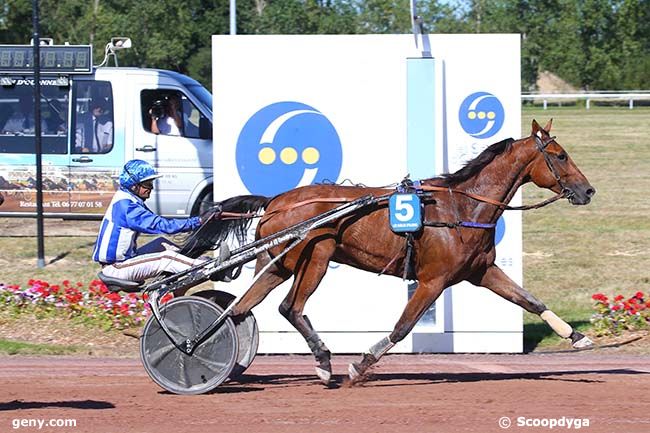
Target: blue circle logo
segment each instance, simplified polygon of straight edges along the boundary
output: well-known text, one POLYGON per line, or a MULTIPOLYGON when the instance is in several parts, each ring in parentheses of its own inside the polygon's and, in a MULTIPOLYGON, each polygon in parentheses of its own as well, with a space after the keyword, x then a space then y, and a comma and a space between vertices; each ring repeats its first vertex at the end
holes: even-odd
POLYGON ((236 150, 236 163, 240 177, 250 193, 272 196, 300 186, 312 184, 327 180, 336 182, 340 173, 342 162, 342 147, 339 136, 331 122, 317 109, 302 103, 289 101, 271 104, 256 112, 245 124, 238 138, 236 150))
POLYGON ((489 138, 497 133, 503 125, 505 116, 503 106, 496 96, 487 92, 477 92, 468 96, 462 103, 459 110, 459 120, 463 130, 473 137, 479 139, 489 138))
POLYGON ((505 235, 506 227, 504 219, 503 216, 499 217, 496 224, 495 233, 495 245, 498 245, 503 239, 505 235))

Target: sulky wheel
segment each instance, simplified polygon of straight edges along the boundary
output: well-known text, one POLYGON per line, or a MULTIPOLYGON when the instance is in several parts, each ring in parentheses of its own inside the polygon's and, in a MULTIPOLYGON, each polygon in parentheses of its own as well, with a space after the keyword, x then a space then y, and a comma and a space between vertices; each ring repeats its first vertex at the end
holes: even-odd
MULTIPOLYGON (((237 334, 239 346, 239 354, 235 365, 229 377, 230 380, 236 380, 252 363, 257 353, 259 341, 259 333, 257 323, 251 311, 242 318, 233 318, 237 334)), ((209 300, 215 303, 224 309, 235 299, 235 296, 226 292, 214 290, 207 290, 194 293, 194 296, 198 296, 209 300)))
MULTIPOLYGON (((210 391, 227 379, 235 365, 238 353, 238 343, 236 329, 231 319, 227 318, 189 355, 174 346, 160 326, 153 314, 145 324, 140 342, 140 353, 143 366, 153 381, 168 391, 177 394, 200 394, 210 391)), ((187 339, 191 339, 204 330, 218 317, 222 314, 223 309, 214 303, 202 298, 189 296, 173 299, 160 308, 161 316, 177 343, 182 343, 187 339)))

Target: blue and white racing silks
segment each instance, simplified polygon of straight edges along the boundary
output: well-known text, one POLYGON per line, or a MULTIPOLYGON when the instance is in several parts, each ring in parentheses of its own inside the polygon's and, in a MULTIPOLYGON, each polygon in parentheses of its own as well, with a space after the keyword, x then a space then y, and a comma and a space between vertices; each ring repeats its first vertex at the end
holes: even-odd
POLYGON ((104 264, 110 264, 126 260, 136 255, 136 241, 139 233, 154 234, 172 234, 192 230, 200 227, 200 219, 195 217, 180 219, 168 219, 154 213, 146 207, 142 199, 125 190, 120 189, 115 194, 102 220, 100 231, 95 246, 93 254, 93 260, 104 264))

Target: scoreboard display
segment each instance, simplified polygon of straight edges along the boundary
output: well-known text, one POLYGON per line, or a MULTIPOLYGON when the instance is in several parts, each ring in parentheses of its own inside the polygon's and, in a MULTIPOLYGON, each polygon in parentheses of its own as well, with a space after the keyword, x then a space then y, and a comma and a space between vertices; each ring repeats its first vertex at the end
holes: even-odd
MULTIPOLYGON (((87 74, 92 73, 92 45, 40 45, 40 72, 43 74, 51 73, 62 74, 87 74)), ((34 70, 33 51, 34 47, 31 45, 0 45, 0 73, 9 74, 32 74, 34 70)))

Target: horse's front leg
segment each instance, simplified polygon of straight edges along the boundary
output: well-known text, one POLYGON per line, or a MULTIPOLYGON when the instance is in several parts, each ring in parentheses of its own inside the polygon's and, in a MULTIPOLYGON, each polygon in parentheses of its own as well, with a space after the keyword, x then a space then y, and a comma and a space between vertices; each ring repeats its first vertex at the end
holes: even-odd
POLYGON ((561 338, 570 338, 572 343, 573 348, 579 349, 588 347, 593 345, 593 342, 587 337, 576 331, 567 323, 550 310, 540 301, 513 281, 496 265, 492 265, 487 270, 480 280, 474 283, 476 284, 485 287, 502 297, 518 305, 527 311, 539 315, 561 338))
POLYGON ((411 298, 408 302, 399 320, 390 334, 371 347, 368 352, 364 353, 361 362, 349 364, 349 376, 352 381, 357 381, 362 378, 367 369, 374 364, 397 343, 406 337, 426 310, 433 304, 445 288, 444 282, 441 278, 435 280, 426 282, 420 281, 416 290, 411 298))

